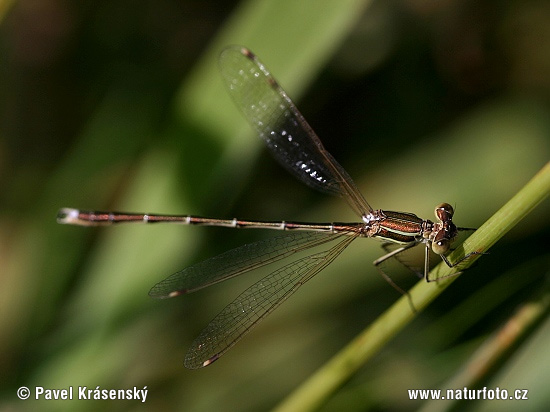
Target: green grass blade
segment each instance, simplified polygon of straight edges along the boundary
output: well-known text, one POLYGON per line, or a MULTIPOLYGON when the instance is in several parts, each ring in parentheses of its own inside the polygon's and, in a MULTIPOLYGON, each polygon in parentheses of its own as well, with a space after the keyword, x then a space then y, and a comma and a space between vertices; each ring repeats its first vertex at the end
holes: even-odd
MULTIPOLYGON (((354 339, 277 407, 275 411, 306 411, 315 409, 375 354, 394 336, 416 316, 411 310, 408 297, 403 296, 374 322, 354 339)), ((455 261, 465 254, 475 251, 485 252, 513 227, 517 224, 550 193, 550 163, 547 163, 516 195, 488 220, 456 250, 449 257, 451 261, 455 261)), ((410 296, 417 310, 422 310, 459 276, 453 276, 436 283, 427 283, 421 280, 410 292, 410 296)), ((443 277, 454 272, 442 262, 431 272, 432 278, 443 277)), ((481 256, 477 255, 466 261, 462 267, 465 269, 481 256)))

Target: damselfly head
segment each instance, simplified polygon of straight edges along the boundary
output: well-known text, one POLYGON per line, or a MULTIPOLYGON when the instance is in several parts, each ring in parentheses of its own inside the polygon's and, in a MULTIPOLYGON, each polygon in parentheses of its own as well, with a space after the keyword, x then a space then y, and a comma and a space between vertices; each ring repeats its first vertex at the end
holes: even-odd
POLYGON ((432 249, 436 254, 441 255, 446 253, 450 249, 451 243, 454 237, 450 237, 448 232, 442 228, 442 229, 437 232, 435 237, 432 241, 431 245, 432 249))
POLYGON ((442 203, 435 207, 435 214, 436 218, 442 222, 446 221, 451 220, 454 214, 454 210, 452 206, 450 204, 446 203, 442 203))
POLYGON ((452 221, 454 210, 450 204, 446 203, 442 203, 435 207, 435 215, 438 221, 435 225, 435 229, 432 235, 432 244, 431 242, 432 249, 435 253, 441 255, 446 253, 450 248, 452 242, 457 235, 458 231, 457 228, 452 221))

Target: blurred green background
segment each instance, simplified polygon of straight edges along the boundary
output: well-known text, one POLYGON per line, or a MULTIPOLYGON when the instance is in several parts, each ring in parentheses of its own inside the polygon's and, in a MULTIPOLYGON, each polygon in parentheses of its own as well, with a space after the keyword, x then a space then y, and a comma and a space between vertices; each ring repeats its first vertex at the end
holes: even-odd
MULTIPOLYGON (((272 408, 399 297, 370 264, 383 252, 374 240, 359 240, 218 362, 200 371, 187 371, 182 364, 187 347, 212 317, 256 279, 254 273, 181 298, 157 302, 146 295, 152 285, 185 266, 272 233, 211 228, 133 225, 124 227, 86 228, 56 225, 58 207, 191 214, 228 218, 317 221, 352 221, 356 219, 343 201, 318 194, 294 179, 272 160, 226 95, 217 71, 216 56, 225 45, 240 44, 251 48, 271 70, 333 154, 350 173, 374 208, 408 211, 432 220, 434 205, 444 201, 455 205, 457 226, 478 227, 520 189, 550 158, 550 3, 546 1, 453 1, 263 0, 259 1, 119 0, 100 1, 16 0, 0 2, 0 411, 39 410, 113 410, 258 411, 272 408), (21 401, 15 396, 19 386, 57 388, 81 386, 122 389, 148 386, 148 401, 21 401)), ((466 273, 322 407, 326 410, 417 410, 424 403, 408 400, 406 388, 444 388, 481 344, 513 315, 518 307, 548 290, 550 202, 546 200, 466 273)), ((530 389, 528 402, 471 402, 460 406, 472 410, 540 410, 549 404, 550 322, 540 323, 483 383, 489 388, 530 389)), ((406 288, 413 283, 411 276, 396 274, 394 280, 406 288)))

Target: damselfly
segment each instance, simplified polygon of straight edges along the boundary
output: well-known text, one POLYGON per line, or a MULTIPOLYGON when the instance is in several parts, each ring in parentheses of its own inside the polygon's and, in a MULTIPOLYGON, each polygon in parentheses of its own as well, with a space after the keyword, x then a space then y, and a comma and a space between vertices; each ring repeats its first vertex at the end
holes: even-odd
POLYGON ((360 237, 376 238, 388 244, 398 244, 397 248, 376 260, 374 264, 388 281, 400 290, 379 267, 381 263, 418 244, 425 245, 423 276, 428 282, 430 247, 450 267, 454 267, 473 253, 468 254, 452 264, 445 255, 459 231, 475 229, 456 227, 452 220, 454 210, 448 203, 441 203, 435 209, 436 221, 424 220, 411 213, 374 210, 365 199, 349 175, 327 150, 291 100, 265 67, 252 52, 245 48, 229 47, 222 52, 219 59, 221 74, 231 96, 246 119, 264 141, 276 159, 302 182, 320 191, 343 197, 360 218, 358 223, 307 223, 284 221, 257 221, 234 219, 228 220, 190 216, 88 211, 68 208, 60 209, 57 219, 59 223, 87 226, 94 226, 133 222, 152 223, 161 222, 239 228, 257 228, 283 230, 291 233, 239 247, 179 271, 154 286, 148 294, 155 298, 168 298, 189 293, 275 262, 314 247, 325 247, 322 251, 302 257, 275 270, 246 290, 220 312, 193 342, 185 358, 185 366, 192 369, 209 365, 220 357, 256 325, 290 296, 302 285, 330 264, 351 242, 360 237))

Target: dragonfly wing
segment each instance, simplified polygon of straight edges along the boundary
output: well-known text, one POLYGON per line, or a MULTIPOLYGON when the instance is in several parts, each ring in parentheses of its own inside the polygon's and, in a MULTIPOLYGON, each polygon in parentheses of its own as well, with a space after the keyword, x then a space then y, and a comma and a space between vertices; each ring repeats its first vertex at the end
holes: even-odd
POLYGON ((241 246, 186 268, 170 276, 157 284, 150 290, 149 295, 155 298, 168 298, 191 292, 225 280, 284 258, 302 250, 317 246, 335 239, 338 235, 316 232, 295 232, 285 235, 270 238, 241 246))
POLYGON ((320 191, 345 198, 356 213, 362 217, 373 210, 362 195, 349 175, 324 147, 320 140, 291 100, 265 67, 252 52, 244 48, 230 46, 221 53, 219 60, 221 74, 232 98, 247 120, 265 142, 276 159, 288 170, 304 183, 320 191))
POLYGON ((249 331, 297 290, 302 285, 327 266, 354 240, 357 236, 344 236, 339 242, 329 249, 297 260, 274 271, 247 289, 217 315, 193 342, 185 358, 185 366, 190 369, 194 369, 206 366, 215 361, 240 340, 249 331))

